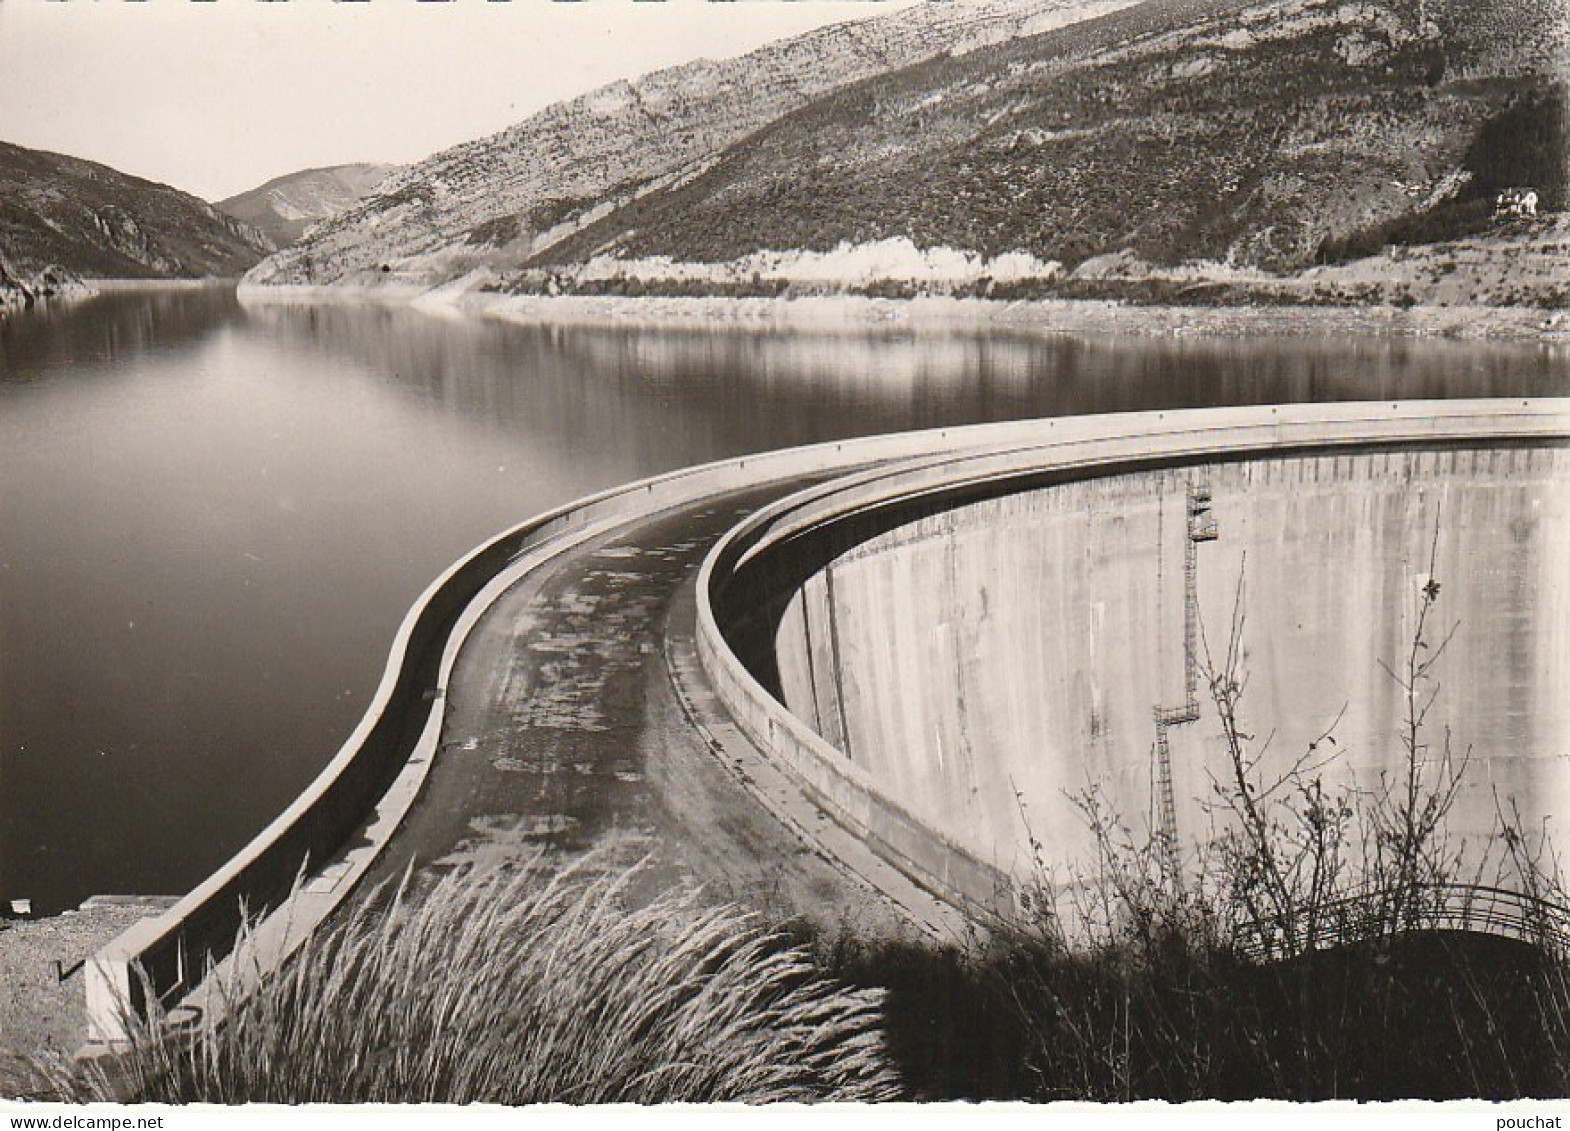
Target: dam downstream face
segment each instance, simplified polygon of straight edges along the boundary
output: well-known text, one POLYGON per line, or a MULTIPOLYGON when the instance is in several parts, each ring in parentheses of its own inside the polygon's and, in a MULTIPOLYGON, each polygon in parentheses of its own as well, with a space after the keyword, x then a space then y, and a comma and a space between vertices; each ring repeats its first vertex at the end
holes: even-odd
POLYGON ((1242 725, 1265 751, 1258 777, 1270 783, 1319 740, 1312 759, 1329 790, 1375 791, 1406 773, 1401 733, 1407 698, 1396 680, 1412 647, 1425 585, 1439 585, 1424 634, 1433 650, 1453 631, 1425 692, 1438 690, 1420 738, 1428 780, 1438 781, 1446 745, 1465 777, 1447 826, 1471 867, 1493 848, 1500 805, 1516 804, 1526 830, 1549 829, 1570 798, 1570 710, 1563 695, 1570 669, 1569 452, 1537 445, 1309 454, 1133 472, 998 495, 931 514, 864 539, 809 576, 786 606, 773 638, 778 691, 787 707, 870 775, 886 797, 973 856, 1023 878, 1036 868, 1031 838, 1058 882, 1091 864, 1095 845, 1079 803, 1092 792, 1136 835, 1170 821, 1190 853, 1225 821, 1214 786, 1230 774, 1226 740, 1202 670, 1188 671, 1185 616, 1196 618, 1197 660, 1221 669, 1235 606, 1241 615, 1242 725), (1172 816, 1160 802, 1156 711, 1167 713, 1172 816))

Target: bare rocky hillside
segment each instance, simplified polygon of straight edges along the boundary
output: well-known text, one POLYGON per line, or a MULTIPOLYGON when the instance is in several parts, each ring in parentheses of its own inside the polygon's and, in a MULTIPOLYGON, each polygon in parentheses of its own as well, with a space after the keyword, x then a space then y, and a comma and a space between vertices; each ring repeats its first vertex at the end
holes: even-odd
POLYGON ((312 224, 350 209, 370 195, 398 167, 393 165, 360 163, 307 170, 275 178, 256 188, 215 203, 217 209, 261 231, 275 247, 282 248, 297 242, 312 224))
POLYGON ((273 248, 259 232, 189 194, 88 161, 0 142, 0 306, 24 304, 83 278, 184 278, 239 276, 273 248))
POLYGON ((1155 265, 1197 261, 1282 273, 1366 256, 1384 247, 1465 238, 1493 225, 1495 196, 1502 187, 1531 186, 1546 213, 1564 208, 1570 135, 1566 107, 1567 16, 1539 0, 1164 0, 964 55, 936 58, 823 96, 734 145, 700 175, 622 206, 535 257, 534 267, 555 268, 599 257, 732 263, 766 249, 826 250, 896 239, 994 257, 1015 251, 1074 267, 1113 254, 1155 265))
POLYGON ((917 7, 799 35, 728 61, 701 60, 609 86, 553 106, 498 134, 444 151, 397 173, 363 204, 319 225, 306 240, 270 258, 248 277, 254 283, 371 283, 389 281, 437 285, 480 265, 516 266, 577 229, 652 191, 677 187, 703 172, 724 149, 826 92, 936 56, 982 52, 1002 42, 1128 6, 1133 0, 931 0, 917 7))

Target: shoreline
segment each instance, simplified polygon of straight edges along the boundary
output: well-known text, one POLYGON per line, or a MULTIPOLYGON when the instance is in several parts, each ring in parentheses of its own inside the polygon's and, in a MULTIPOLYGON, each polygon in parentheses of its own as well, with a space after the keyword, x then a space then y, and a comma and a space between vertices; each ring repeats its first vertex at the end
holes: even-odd
POLYGON ((0 319, 22 314, 34 308, 45 310, 90 300, 107 294, 153 292, 170 290, 183 291, 238 286, 240 279, 232 277, 175 278, 71 278, 58 285, 53 293, 29 296, 26 292, 12 288, 0 290, 0 319))
POLYGON ((435 314, 466 314, 519 324, 592 327, 609 325, 685 329, 772 329, 853 334, 880 331, 941 334, 989 329, 1056 336, 1132 335, 1173 338, 1220 339, 1265 336, 1307 337, 1341 335, 1381 338, 1570 343, 1570 314, 1533 307, 1455 306, 1310 306, 1288 305, 1206 306, 1145 305, 1098 299, 998 300, 936 296, 900 299, 845 295, 780 298, 707 296, 695 297, 551 296, 509 295, 449 285, 431 290, 403 283, 377 286, 264 286, 240 283, 236 293, 242 303, 369 302, 409 306, 435 314))
POLYGON ((892 299, 846 296, 798 299, 555 297, 466 294, 456 301, 458 308, 520 324, 617 322, 669 326, 710 326, 719 321, 743 326, 859 332, 871 328, 942 332, 993 329, 1048 335, 1131 335, 1177 338, 1350 335, 1377 337, 1558 342, 1570 340, 1570 320, 1535 308, 1441 307, 1187 306, 1133 304, 1100 299, 998 300, 938 297, 892 299))
POLYGON ((237 285, 239 281, 237 277, 203 277, 199 278, 111 278, 82 280, 82 284, 95 293, 129 293, 169 289, 178 290, 193 290, 237 285))

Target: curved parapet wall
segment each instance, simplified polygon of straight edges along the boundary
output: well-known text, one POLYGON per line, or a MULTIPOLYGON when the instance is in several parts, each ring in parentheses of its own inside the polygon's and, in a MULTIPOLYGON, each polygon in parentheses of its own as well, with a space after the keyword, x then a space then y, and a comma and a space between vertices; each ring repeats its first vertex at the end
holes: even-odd
POLYGON ((1241 581, 1246 724, 1272 735, 1270 757, 1287 765, 1333 724, 1338 756, 1322 770, 1329 784, 1370 790, 1400 767, 1403 694, 1383 665, 1399 669, 1412 641, 1423 585, 1441 585, 1429 633, 1433 645, 1456 628, 1438 673, 1442 691, 1424 730, 1436 759, 1448 729, 1454 756, 1471 758, 1450 825, 1477 849, 1496 829, 1496 798, 1514 797, 1527 824, 1561 812, 1570 797, 1570 706, 1562 695, 1570 669, 1570 409, 1563 400, 1311 406, 1134 415, 1042 422, 1034 446, 877 469, 801 493, 753 516, 714 549, 700 583, 700 653, 722 698, 752 739, 795 772, 828 808, 916 878, 950 899, 996 908, 1000 893, 1044 863, 1061 877, 1088 862, 1093 846, 1077 801, 1091 789, 1131 827, 1168 828, 1190 846, 1209 836, 1217 817, 1212 783, 1227 775, 1227 747, 1192 655, 1209 640, 1220 660, 1241 581))

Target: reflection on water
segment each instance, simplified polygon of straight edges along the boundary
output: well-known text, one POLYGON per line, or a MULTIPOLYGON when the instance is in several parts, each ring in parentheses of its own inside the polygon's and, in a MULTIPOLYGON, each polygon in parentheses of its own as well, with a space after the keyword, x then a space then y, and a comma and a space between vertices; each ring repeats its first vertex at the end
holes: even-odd
POLYGON ((720 455, 883 431, 1022 417, 1234 404, 1370 399, 1525 395, 1563 389, 1570 360, 1564 350, 1540 346, 1420 340, 1084 338, 1017 334, 767 333, 725 326, 712 331, 517 327, 493 323, 438 323, 407 311, 279 306, 247 311, 251 325, 266 326, 280 340, 367 361, 453 406, 488 416, 625 410, 700 443, 711 436, 720 455))
POLYGON ((240 307, 226 289, 128 293, 0 324, 0 894, 55 908, 99 891, 184 891, 268 822, 331 755, 369 702, 393 632, 409 603, 453 558, 498 529, 565 500, 636 477, 729 455, 858 434, 1028 416, 1275 401, 1562 394, 1570 387, 1570 354, 1544 347, 1395 341, 1178 341, 977 334, 875 335, 513 327, 368 306, 240 307))

